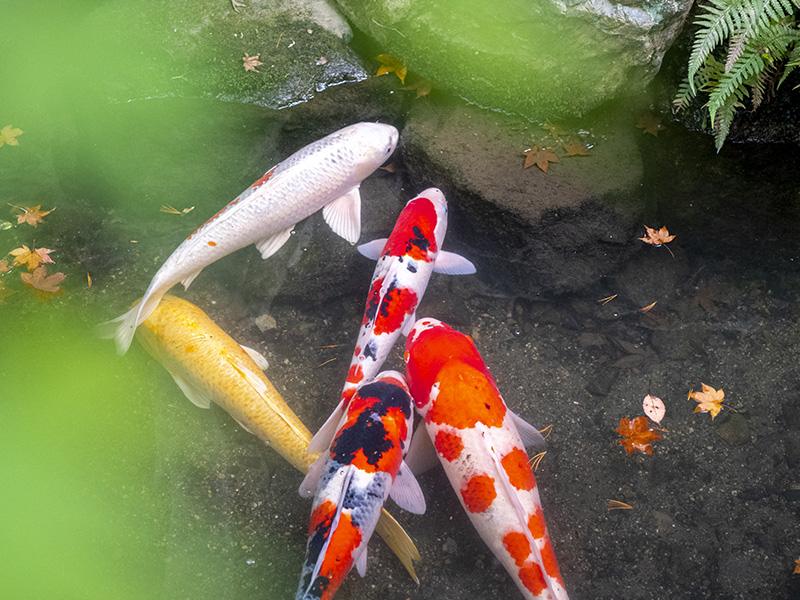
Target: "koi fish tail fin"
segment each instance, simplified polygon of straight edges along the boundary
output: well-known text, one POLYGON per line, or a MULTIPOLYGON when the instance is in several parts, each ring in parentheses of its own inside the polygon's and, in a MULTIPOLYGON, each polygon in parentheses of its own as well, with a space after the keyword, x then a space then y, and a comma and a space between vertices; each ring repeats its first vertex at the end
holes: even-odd
POLYGON ((415 571, 413 562, 421 559, 420 555, 414 543, 403 528, 392 516, 385 508, 382 508, 381 513, 375 529, 376 533, 381 536, 406 569, 409 574, 418 585, 420 583, 415 571))
POLYGON ((131 345, 136 329, 142 322, 146 320, 155 309, 162 298, 150 296, 144 303, 138 301, 131 309, 121 316, 106 322, 100 324, 97 328, 97 332, 100 337, 106 339, 114 339, 118 355, 124 355, 131 345))

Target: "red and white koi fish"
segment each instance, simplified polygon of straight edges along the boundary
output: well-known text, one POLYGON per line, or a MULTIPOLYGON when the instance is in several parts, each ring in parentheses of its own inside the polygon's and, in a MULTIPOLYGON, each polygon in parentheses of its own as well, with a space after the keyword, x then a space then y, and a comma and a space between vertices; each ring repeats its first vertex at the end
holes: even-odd
MULTIPOLYGON (((542 440, 537 430, 508 409, 486 365, 469 337, 434 319, 425 318, 416 322, 407 340, 405 358, 408 383, 418 411, 424 418, 425 428, 459 500, 481 536, 510 574, 526 599, 567 600, 567 595, 546 527, 535 479, 524 446, 542 440)), ((418 429, 412 452, 416 452, 418 429)))
POLYGON ((289 238, 296 223, 322 208, 324 219, 336 233, 352 243, 356 242, 360 234, 360 183, 384 162, 394 150, 398 139, 398 131, 393 126, 379 123, 358 123, 339 130, 301 149, 270 170, 188 237, 168 258, 154 276, 140 303, 127 313, 107 324, 115 325, 102 335, 115 338, 118 353, 124 354, 130 345, 136 328, 150 315, 166 292, 180 281, 187 288, 204 267, 229 254, 250 244, 255 244, 264 259, 275 253, 289 238))
MULTIPOLYGON (((378 260, 372 279, 360 330, 339 407, 323 427, 331 429, 338 423, 358 385, 375 377, 401 333, 407 334, 415 320, 415 311, 424 294, 433 271, 448 274, 475 274, 475 267, 470 261, 457 254, 441 250, 447 228, 447 203, 444 195, 438 188, 428 188, 408 202, 399 216, 389 238, 378 239, 357 248, 364 257, 378 260)), ((309 451, 319 452, 324 450, 313 441, 309 451)), ((319 439, 327 441, 332 431, 319 439)))
POLYGON ((376 526, 384 503, 389 495, 401 508, 419 514, 425 512, 425 501, 417 481, 403 460, 409 444, 413 423, 413 406, 404 377, 396 371, 384 371, 375 380, 358 387, 327 451, 316 460, 300 487, 300 494, 307 497, 314 496, 306 555, 295 600, 330 600, 354 565, 361 576, 366 572, 367 544, 376 526))

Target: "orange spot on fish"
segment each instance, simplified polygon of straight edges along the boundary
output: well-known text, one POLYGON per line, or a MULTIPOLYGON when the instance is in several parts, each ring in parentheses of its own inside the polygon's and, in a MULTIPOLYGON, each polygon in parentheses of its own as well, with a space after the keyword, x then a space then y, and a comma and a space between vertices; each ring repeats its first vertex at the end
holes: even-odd
POLYGON ((535 478, 532 470, 528 462, 528 457, 524 450, 520 448, 516 448, 501 459, 501 463, 508 476, 511 483, 516 489, 529 491, 534 488, 536 484, 535 478))
POLYGON ((534 596, 538 596, 546 587, 545 579, 541 569, 538 564, 532 563, 521 568, 519 574, 521 580, 523 584, 534 596))
POLYGON ((528 528, 534 538, 538 540, 544 536, 546 532, 546 527, 542 510, 540 506, 536 506, 535 510, 529 519, 528 524, 528 528))
POLYGON ((480 474, 472 477, 460 491, 467 510, 473 513, 480 513, 484 512, 490 507, 497 495, 493 478, 485 474, 480 474))
POLYGON ((546 536, 545 545, 540 550, 542 560, 542 564, 545 570, 550 577, 555 578, 563 585, 563 583, 551 542, 549 536, 546 536))
POLYGON ((207 242, 208 246, 214 247, 218 244, 217 243, 213 241, 209 241, 207 242))
POLYGON ((464 447, 461 437, 459 435, 450 433, 446 431, 442 430, 436 433, 434 442, 435 448, 442 457, 451 462, 459 457, 464 447))
POLYGON ((363 378, 363 370, 361 365, 352 365, 348 371, 348 373, 346 381, 349 383, 359 383, 363 378))
POLYGON ((426 415, 426 421, 441 424, 448 424, 458 429, 471 428, 480 422, 489 427, 501 427, 507 410, 503 401, 492 380, 488 378, 485 370, 479 370, 460 361, 454 360, 444 364, 438 375, 439 389, 438 396, 426 415))
POLYGON ((521 567, 531 554, 531 549, 530 544, 526 535, 522 533, 512 531, 505 535, 502 540, 504 546, 514 560, 517 567, 521 567))
POLYGON ((411 288, 395 288, 386 294, 377 310, 375 320, 374 331, 376 335, 395 332, 402 325, 406 318, 413 313, 418 303, 418 298, 416 293, 411 288))
POLYGON ((330 541, 320 567, 319 575, 329 579, 330 583, 326 589, 323 598, 332 598, 353 565, 353 553, 362 541, 362 534, 361 529, 354 525, 348 511, 342 511, 336 528, 330 535, 330 541))
POLYGON ((328 500, 326 500, 313 511, 310 520, 309 531, 309 535, 312 535, 317 528, 327 520, 332 519, 336 511, 336 507, 334 503, 328 500))
POLYGON ((260 186, 267 182, 272 176, 275 170, 279 165, 276 165, 268 171, 259 179, 253 183, 249 188, 252 189, 260 186))

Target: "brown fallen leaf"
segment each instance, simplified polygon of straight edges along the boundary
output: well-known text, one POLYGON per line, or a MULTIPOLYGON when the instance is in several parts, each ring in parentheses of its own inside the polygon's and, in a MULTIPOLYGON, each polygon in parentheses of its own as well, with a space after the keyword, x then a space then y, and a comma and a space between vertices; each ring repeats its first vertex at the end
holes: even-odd
POLYGON ((664 244, 671 242, 676 236, 674 235, 670 235, 668 229, 664 226, 658 231, 645 225, 646 233, 646 237, 636 238, 644 242, 658 247, 664 244))
POLYGON ((608 510, 632 510, 634 507, 629 504, 620 501, 609 499, 608 502, 608 510))
POLYGON ((418 98, 429 95, 432 89, 433 84, 430 80, 422 78, 410 85, 401 88, 402 90, 406 90, 411 91, 416 90, 416 94, 415 98, 418 98))
POLYGON ((623 446, 629 455, 633 454, 637 450, 648 455, 653 453, 651 442, 657 441, 662 439, 662 435, 650 427, 646 417, 642 416, 636 418, 632 421, 627 418, 620 419, 620 426, 616 430, 624 439, 620 440, 619 444, 623 446))
POLYGON ((638 309, 638 311, 642 313, 646 313, 652 309, 657 303, 657 301, 654 301, 654 302, 644 307, 638 309))
POLYGON ((559 125, 553 124, 546 124, 542 125, 542 129, 548 130, 550 136, 557 139, 567 135, 568 131, 563 127, 559 125))
POLYGON ((795 560, 795 565, 796 565, 794 569, 793 574, 800 574, 800 558, 799 558, 795 560))
POLYGON ((249 71, 260 72, 256 67, 265 64, 259 61, 260 53, 251 57, 246 51, 245 54, 242 58, 245 71, 249 71))
POLYGON ((642 133, 649 133, 657 138, 659 132, 667 128, 661 123, 661 117, 648 112, 644 112, 635 116, 635 127, 643 130, 642 133))
POLYGON ((0 274, 7 273, 10 269, 8 262, 8 260, 4 259, 0 261, 0 274))
POLYGON ((563 147, 567 156, 590 156, 590 148, 585 144, 576 140, 574 140, 563 144, 563 147))
POLYGON ((558 157, 553 153, 553 148, 545 147, 539 148, 537 145, 522 152, 526 157, 524 168, 526 169, 536 164, 545 174, 548 170, 548 164, 552 162, 559 162, 558 157))
POLYGON ((25 207, 8 204, 13 207, 24 212, 17 216, 17 224, 26 223, 34 227, 43 221, 43 217, 51 213, 54 209, 43 211, 41 210, 41 204, 33 207, 25 207))
POLYGON ((47 268, 42 265, 37 268, 31 273, 21 273, 21 279, 25 284, 43 292, 56 293, 60 291, 60 283, 67 277, 62 273, 56 273, 51 275, 47 275, 47 268))

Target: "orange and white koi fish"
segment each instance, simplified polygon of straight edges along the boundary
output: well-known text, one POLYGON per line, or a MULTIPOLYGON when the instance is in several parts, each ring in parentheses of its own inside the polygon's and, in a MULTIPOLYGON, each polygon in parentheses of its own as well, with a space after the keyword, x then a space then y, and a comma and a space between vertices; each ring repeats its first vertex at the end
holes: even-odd
POLYGON ((314 496, 306 555, 295 600, 330 600, 354 565, 361 576, 366 573, 367 544, 375 528, 384 503, 389 495, 402 508, 418 514, 425 513, 425 501, 416 479, 403 460, 411 434, 414 414, 412 401, 404 377, 396 371, 384 371, 374 381, 366 383, 357 389, 329 447, 312 466, 300 488, 301 496, 314 496))
MULTIPOLYGON (((186 396, 196 405, 208 409, 212 401, 226 411, 247 430, 269 445, 302 473, 306 473, 317 455, 306 453, 311 434, 262 371, 267 361, 254 350, 239 345, 204 312, 192 303, 167 294, 137 330, 136 337, 145 349, 166 368, 186 396)), ((388 512, 382 511, 377 530, 416 581, 412 560, 419 560, 419 555, 413 543, 401 526, 388 512)))
POLYGON ((416 322, 407 340, 405 356, 408 383, 418 411, 423 416, 426 430, 458 498, 478 532, 512 577, 526 599, 567 600, 567 595, 546 527, 535 479, 524 446, 542 440, 537 430, 508 409, 486 365, 469 337, 434 319, 425 318, 416 322))
POLYGON ((271 169, 187 238, 167 259, 152 279, 141 302, 127 313, 105 324, 102 336, 115 338, 118 353, 124 354, 130 346, 136 327, 144 321, 156 307, 162 296, 180 281, 186 289, 205 267, 228 254, 254 243, 264 259, 275 253, 289 238, 296 223, 322 208, 324 219, 336 233, 352 243, 356 242, 360 234, 360 183, 384 162, 394 150, 398 139, 398 131, 393 126, 379 123, 358 123, 337 131, 301 149, 271 169))
MULTIPOLYGON (((475 267, 470 261, 457 254, 441 250, 447 228, 447 203, 444 195, 438 188, 428 188, 408 202, 400 214, 389 238, 378 239, 357 248, 365 257, 378 260, 372 279, 360 330, 338 410, 333 413, 322 429, 335 427, 346 410, 349 401, 358 385, 375 377, 401 333, 407 334, 415 320, 415 313, 433 272, 449 274, 475 274, 475 267)), ((310 451, 321 452, 325 447, 317 447, 316 440, 311 443, 310 451)), ((332 430, 319 438, 329 440, 332 430)))

